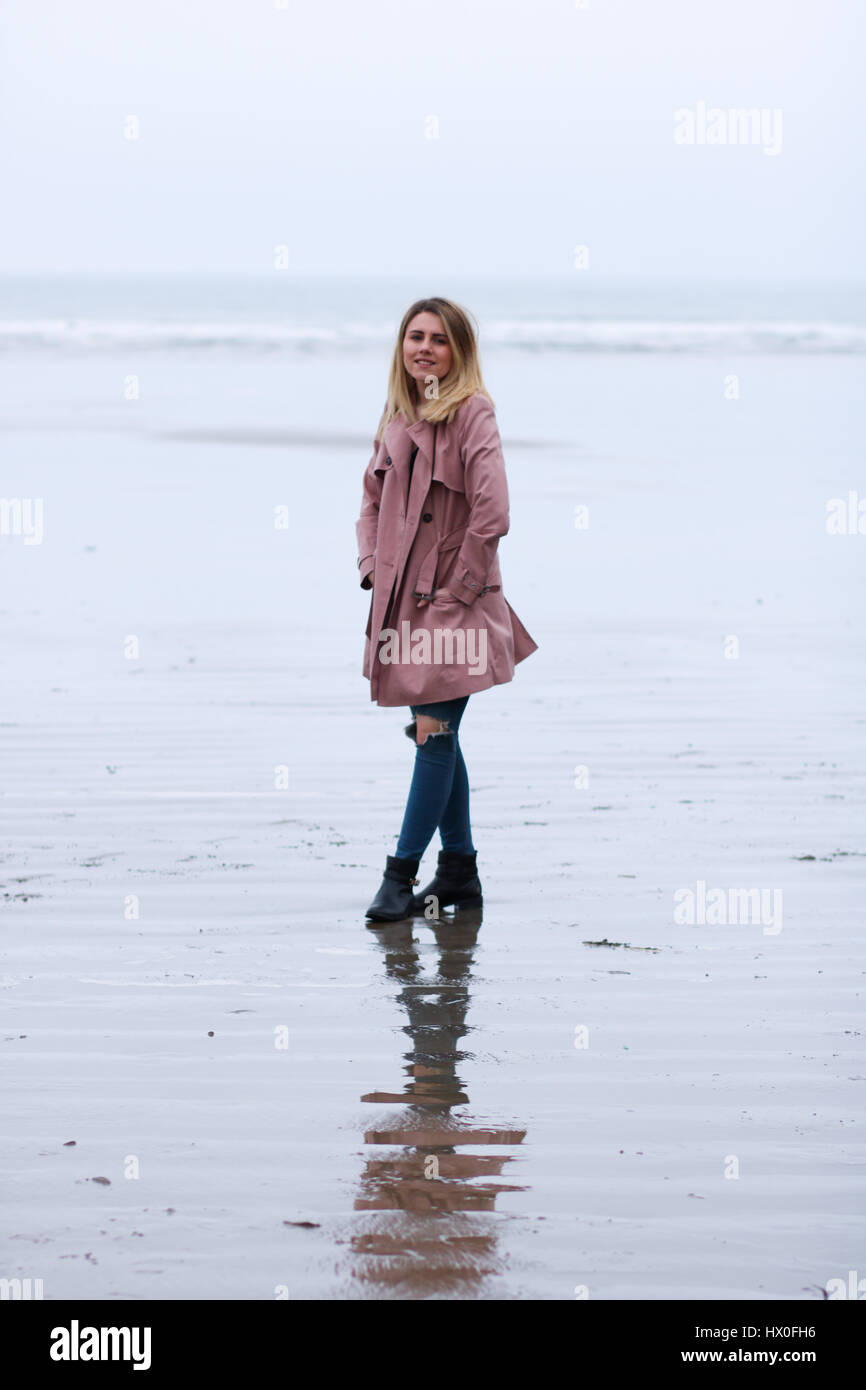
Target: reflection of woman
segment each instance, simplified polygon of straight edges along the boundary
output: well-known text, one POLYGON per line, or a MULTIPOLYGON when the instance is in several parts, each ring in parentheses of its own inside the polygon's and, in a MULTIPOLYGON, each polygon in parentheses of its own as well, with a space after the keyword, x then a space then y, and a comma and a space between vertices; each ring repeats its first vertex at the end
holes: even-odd
POLYGON ((400 984, 395 1000, 406 1013, 404 1032, 412 1040, 402 1068, 409 1075, 402 1091, 376 1090, 360 1097, 365 1104, 402 1107, 376 1119, 364 1135, 365 1157, 351 1230, 351 1274, 359 1283, 360 1296, 379 1297, 383 1288, 391 1298, 504 1296, 494 1281, 506 1272, 506 1254, 500 1250, 501 1223, 478 1221, 476 1213, 495 1212, 498 1198, 527 1189, 508 1179, 527 1130, 487 1120, 453 1112, 469 1102, 458 1073, 467 1056, 459 1044, 472 1025, 467 1024, 475 949, 481 913, 466 913, 458 922, 431 922, 438 951, 421 953, 410 924, 383 929, 378 939, 385 956, 385 977, 400 984))
POLYGON ((361 586, 373 589, 364 660, 372 698, 383 706, 409 705, 414 719, 408 730, 416 743, 415 767, 395 856, 388 856, 382 884, 366 915, 374 922, 398 920, 425 909, 425 898, 435 897, 435 909, 481 905, 481 890, 470 826, 468 778, 458 740, 459 724, 471 694, 513 679, 514 667, 537 647, 502 595, 497 543, 509 528, 508 493, 501 443, 492 402, 483 383, 474 332, 466 311, 447 299, 420 299, 407 310, 400 327, 389 374, 388 396, 364 478, 362 507, 357 529, 361 586), (422 893, 412 897, 419 861, 438 827, 442 843, 436 876, 422 893))

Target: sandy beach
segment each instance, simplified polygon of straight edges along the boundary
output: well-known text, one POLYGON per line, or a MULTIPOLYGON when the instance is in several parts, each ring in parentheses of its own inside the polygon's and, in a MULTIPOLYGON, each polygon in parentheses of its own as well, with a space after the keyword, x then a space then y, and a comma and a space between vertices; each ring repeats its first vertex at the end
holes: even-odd
POLYGON ((384 384, 379 358, 210 356, 154 350, 3 356, 7 498, 44 498, 44 538, 2 535, 3 812, 4 1277, 42 1279, 45 1299, 810 1299, 863 1265, 864 708, 863 536, 827 534, 826 502, 864 484, 854 447, 865 425, 859 356, 752 352, 584 354, 490 350, 484 360, 508 461, 513 526, 501 549, 506 595, 540 646, 511 683, 471 699, 462 728, 485 901, 483 921, 365 930, 364 913, 395 840, 412 761, 402 711, 375 708, 360 673, 367 600, 357 586, 353 527, 384 384), (696 922, 676 921, 675 902, 703 903, 696 922), (322 622, 310 624, 302 597, 314 589, 322 622), (140 398, 122 399, 127 374, 140 375, 140 398), (278 512, 301 487, 306 506, 278 512))

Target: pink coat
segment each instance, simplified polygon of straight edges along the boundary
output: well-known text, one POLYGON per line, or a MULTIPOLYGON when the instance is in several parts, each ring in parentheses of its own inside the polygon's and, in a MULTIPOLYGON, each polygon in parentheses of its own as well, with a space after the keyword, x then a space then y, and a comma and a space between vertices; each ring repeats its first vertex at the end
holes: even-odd
POLYGON ((416 705, 450 700, 512 680, 515 666, 538 648, 503 596, 497 550, 499 538, 509 531, 509 511, 505 464, 494 409, 487 397, 478 392, 461 404, 451 422, 434 425, 425 419, 408 426, 401 414, 387 424, 364 473, 362 511, 356 527, 362 587, 373 585, 362 672, 371 682, 371 698, 381 706, 416 705), (419 605, 418 600, 443 587, 455 596, 419 605), (409 489, 409 462, 413 444, 418 446, 409 489))

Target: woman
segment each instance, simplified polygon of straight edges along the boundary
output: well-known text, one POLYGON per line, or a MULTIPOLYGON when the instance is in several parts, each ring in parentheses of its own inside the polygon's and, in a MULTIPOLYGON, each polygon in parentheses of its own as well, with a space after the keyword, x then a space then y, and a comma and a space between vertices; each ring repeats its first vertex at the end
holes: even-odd
POLYGON ((372 588, 363 670, 371 683, 371 698, 383 706, 409 705, 414 719, 405 731, 416 744, 414 772, 395 855, 388 856, 383 881, 366 915, 373 923, 395 921, 423 911, 481 906, 482 896, 470 826, 468 777, 457 737, 469 696, 513 678, 514 666, 537 647, 502 595, 497 543, 509 528, 508 497, 504 463, 493 403, 483 383, 474 331, 466 312, 452 301, 436 297, 415 302, 403 317, 390 369, 387 399, 364 478, 362 507, 357 529, 361 588, 372 588), (442 844, 436 876, 422 893, 413 895, 419 861, 438 827, 442 844))

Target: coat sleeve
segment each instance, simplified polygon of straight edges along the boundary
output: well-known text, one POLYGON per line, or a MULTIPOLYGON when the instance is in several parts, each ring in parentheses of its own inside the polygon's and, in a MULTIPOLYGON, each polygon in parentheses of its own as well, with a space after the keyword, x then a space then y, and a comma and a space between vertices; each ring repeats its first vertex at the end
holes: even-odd
POLYGON ((496 556, 499 538, 509 531, 509 503, 504 458, 494 409, 487 397, 479 396, 473 400, 461 446, 465 472, 465 490, 470 512, 466 525, 466 532, 448 587, 461 602, 470 606, 484 590, 496 556))
POLYGON ((356 531, 358 551, 358 566, 360 573, 360 583, 362 588, 369 589, 372 585, 370 576, 374 570, 378 523, 378 518, 383 479, 382 475, 374 472, 380 449, 384 447, 383 442, 378 439, 374 441, 373 452, 364 474, 360 516, 356 524, 356 531))

